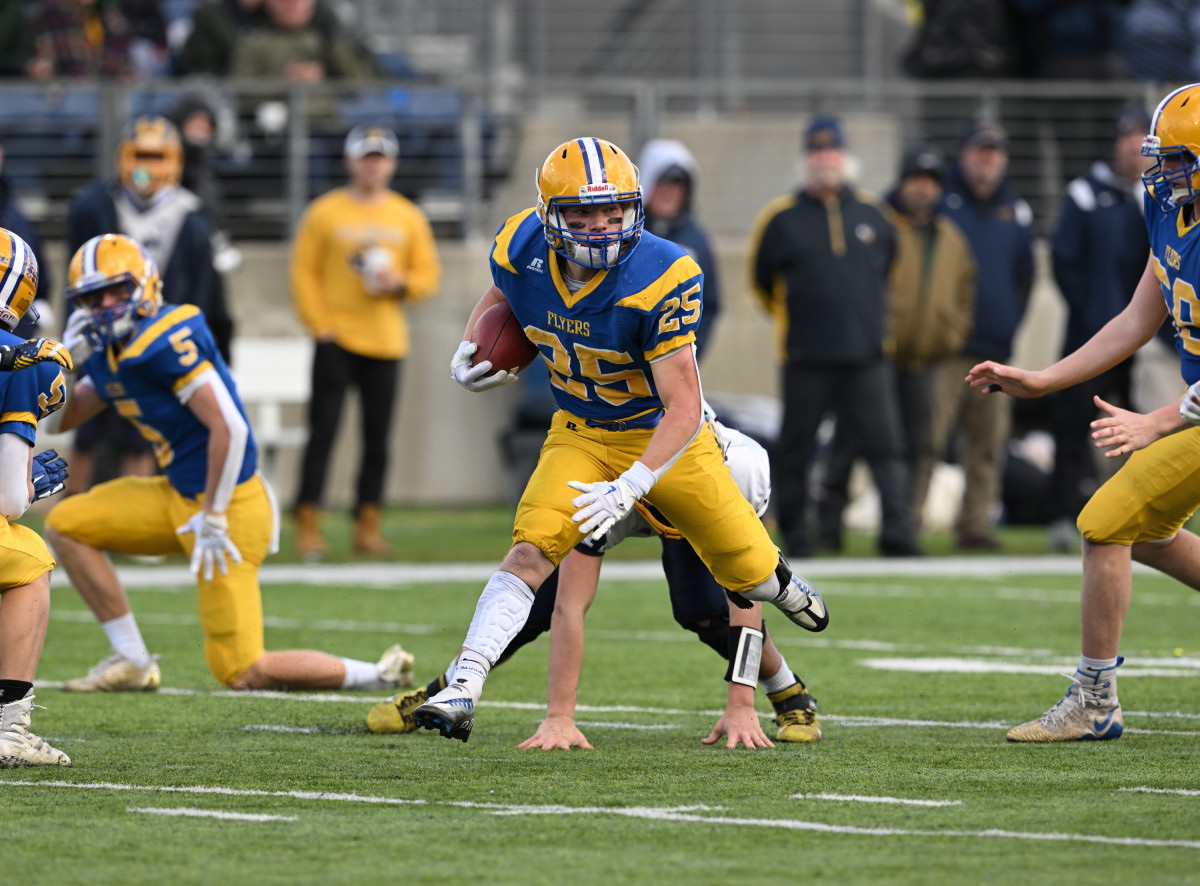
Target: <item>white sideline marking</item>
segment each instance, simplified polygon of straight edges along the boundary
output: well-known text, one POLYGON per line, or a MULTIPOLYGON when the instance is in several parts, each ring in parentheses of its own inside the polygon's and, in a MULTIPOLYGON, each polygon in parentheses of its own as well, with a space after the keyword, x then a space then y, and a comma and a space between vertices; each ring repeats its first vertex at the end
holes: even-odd
POLYGON ((260 731, 286 733, 307 734, 320 734, 327 731, 319 728, 282 725, 260 724, 242 725, 241 731, 260 731))
POLYGON ((1123 792, 1134 792, 1160 794, 1166 794, 1188 796, 1200 796, 1200 790, 1190 789, 1167 789, 1153 788, 1145 786, 1131 787, 1119 788, 1118 791, 1123 792))
POLYGON ((576 726, 592 728, 606 728, 644 731, 677 730, 680 726, 673 724, 639 724, 620 722, 592 721, 577 721, 576 726))
POLYGON ((0 786, 56 787, 131 791, 196 793, 235 796, 278 796, 304 800, 323 800, 394 805, 435 805, 482 810, 497 815, 612 815, 651 820, 770 828, 865 836, 914 836, 938 838, 955 837, 1092 843, 1123 846, 1200 849, 1200 841, 1116 837, 1093 834, 1022 832, 993 829, 975 831, 856 827, 801 820, 740 818, 694 814, 714 810, 710 807, 582 807, 476 803, 468 801, 431 801, 348 794, 324 794, 312 792, 244 790, 216 787, 182 787, 104 783, 76 783, 60 781, 21 781, 0 779, 0 786))
POLYGON ((241 821, 265 822, 270 821, 297 821, 299 817, 264 814, 239 813, 215 810, 206 810, 191 808, 164 808, 142 807, 127 807, 128 812, 170 816, 202 817, 241 821))
POLYGON ((94 783, 78 783, 62 781, 24 781, 0 779, 0 785, 65 787, 70 788, 121 791, 140 791, 197 794, 211 794, 225 796, 284 797, 293 799, 392 805, 427 805, 427 801, 342 793, 295 791, 272 791, 205 786, 148 786, 106 782, 94 783))
MULTIPOLYGON (((946 657, 916 658, 912 657, 862 659, 858 663, 863 666, 878 670, 925 673, 996 674, 1029 674, 1063 676, 1064 664, 1045 664, 1022 663, 993 660, 946 657)), ((1200 661, 1171 658, 1152 660, 1160 666, 1150 667, 1134 664, 1121 668, 1120 678, 1139 677, 1195 677, 1200 671, 1200 661), (1179 662, 1189 662, 1175 667, 1168 666, 1179 662)))
MULTIPOLYGON (((386 701, 389 697, 358 696, 340 693, 310 693, 258 690, 244 691, 222 690, 199 690, 163 687, 156 692, 160 695, 190 697, 194 696, 245 699, 264 699, 314 703, 371 704, 386 701)), ((828 723, 849 727, 930 727, 992 730, 1009 728, 1016 721, 946 721, 822 713, 821 718, 828 723)), ((723 710, 706 710, 644 707, 623 705, 576 705, 576 712, 596 714, 629 713, 664 716, 720 717, 723 710)), ((480 707, 545 712, 545 702, 485 701, 478 702, 480 707)), ((1199 736, 1200 731, 1138 729, 1126 725, 1125 733, 1179 736, 1199 736)), ((1127 712, 1127 716, 1152 716, 1200 718, 1200 714, 1167 713, 1159 714, 1127 712)), ((62 683, 53 681, 34 681, 35 688, 61 688, 62 683)), ((758 711, 760 719, 770 719, 774 714, 758 711)))
MULTIPOLYGON (((1007 575, 1076 575, 1081 573, 1081 561, 1078 556, 915 558, 903 561, 875 558, 816 561, 795 561, 796 570, 810 579, 904 575, 1000 579, 1007 575)), ((496 570, 496 563, 350 563, 346 564, 266 564, 260 569, 259 578, 262 584, 311 584, 341 587, 358 585, 371 587, 428 584, 438 589, 449 583, 486 582, 496 570)), ((196 580, 180 559, 170 565, 146 566, 123 565, 116 570, 122 583, 126 588, 167 587, 194 589, 196 580)), ((604 564, 604 579, 608 581, 643 581, 663 578, 663 570, 659 560, 644 561, 615 561, 604 564)), ((65 571, 57 570, 51 574, 52 586, 69 586, 65 571)), ((1135 571, 1153 572, 1139 564, 1134 564, 1135 571)))
MULTIPOLYGON (((362 632, 396 634, 431 635, 443 630, 442 626, 392 622, 362 622, 349 620, 301 619, 265 615, 263 621, 266 627, 282 629, 308 629, 328 631, 362 632)), ((199 626, 199 616, 146 613, 139 611, 137 617, 138 623, 172 626, 199 626)), ((95 616, 90 611, 72 610, 52 610, 51 618, 57 621, 80 623, 90 623, 95 621, 95 616)))
POLYGON ((1155 718, 1199 719, 1200 719, 1200 714, 1195 713, 1173 712, 1155 712, 1133 711, 1124 711, 1125 716, 1139 716, 1155 718))
POLYGON ((809 799, 839 801, 846 801, 885 804, 897 804, 930 807, 940 807, 962 805, 962 800, 925 800, 878 796, 843 795, 824 793, 811 794, 805 793, 792 794, 793 799, 809 799))

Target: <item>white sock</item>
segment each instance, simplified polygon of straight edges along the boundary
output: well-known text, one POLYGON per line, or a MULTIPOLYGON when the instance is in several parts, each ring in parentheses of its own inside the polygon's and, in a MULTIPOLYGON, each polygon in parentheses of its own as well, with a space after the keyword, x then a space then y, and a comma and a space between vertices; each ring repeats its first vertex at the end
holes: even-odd
POLYGON ((763 582, 748 591, 742 592, 743 596, 749 600, 774 603, 780 595, 780 586, 778 576, 774 570, 763 582))
POLYGON ((447 688, 454 688, 465 691, 474 701, 478 701, 482 693, 483 684, 492 666, 481 654, 466 648, 460 655, 451 675, 447 679, 447 688))
POLYGON ((799 681, 784 659, 779 669, 771 677, 760 679, 760 684, 767 694, 775 694, 795 684, 799 681))
POLYGON ((385 681, 380 678, 377 663, 345 658, 340 658, 345 667, 345 675, 341 685, 341 689, 365 689, 374 690, 395 688, 394 684, 385 681))
POLYGON ((1097 684, 1109 678, 1115 678, 1115 673, 1105 673, 1109 671, 1115 671, 1122 659, 1118 657, 1107 659, 1092 659, 1081 654, 1077 673, 1080 678, 1080 682, 1097 684))
POLYGON ((102 623, 101 625, 114 651, 120 654, 140 668, 145 669, 151 665, 152 659, 145 644, 132 612, 125 615, 102 623))

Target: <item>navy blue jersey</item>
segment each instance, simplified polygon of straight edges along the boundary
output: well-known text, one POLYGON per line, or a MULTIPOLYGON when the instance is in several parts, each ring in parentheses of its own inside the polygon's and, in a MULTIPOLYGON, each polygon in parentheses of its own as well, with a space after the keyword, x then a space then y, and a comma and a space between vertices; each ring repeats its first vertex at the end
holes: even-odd
POLYGON ((1200 242, 1186 240, 1190 236, 1196 236, 1197 223, 1185 224, 1185 210, 1181 209, 1169 214, 1162 211, 1148 192, 1144 197, 1145 214, 1154 271, 1162 287, 1167 307, 1178 332, 1174 342, 1181 358, 1181 373, 1188 386, 1200 380, 1200 295, 1196 292, 1200 282, 1200 242))
POLYGON ((537 212, 531 209, 509 218, 497 233, 491 255, 493 283, 503 292, 527 337, 537 345, 549 369, 557 407, 590 420, 612 421, 661 412, 663 406, 651 376, 650 363, 695 341, 702 311, 702 274, 698 265, 681 247, 644 232, 632 256, 617 267, 598 272, 579 292, 572 294, 564 281, 556 253, 550 250, 537 212))
MULTIPOLYGON (((66 384, 62 369, 57 363, 45 361, 23 370, 0 373, 0 433, 12 433, 26 440, 32 447, 35 443, 38 423, 63 406, 66 401, 66 384)), ((0 329, 0 345, 19 345, 24 339, 0 329)))
MULTIPOLYGON (((183 390, 202 374, 213 370, 219 375, 244 419, 245 411, 228 368, 220 354, 201 311, 193 305, 165 306, 156 316, 138 319, 125 347, 115 356, 112 347, 94 353, 80 371, 91 379, 99 393, 118 413, 132 422, 153 446, 156 460, 175 490, 189 498, 203 492, 207 475, 209 431, 178 397, 183 390)), ((257 449, 252 433, 248 435, 238 483, 248 480, 257 470, 257 449)))

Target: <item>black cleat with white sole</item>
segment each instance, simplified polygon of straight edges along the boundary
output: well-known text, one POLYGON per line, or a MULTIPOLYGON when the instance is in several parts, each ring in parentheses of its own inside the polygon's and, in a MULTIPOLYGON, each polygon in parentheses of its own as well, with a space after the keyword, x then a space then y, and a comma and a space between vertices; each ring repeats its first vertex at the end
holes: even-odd
POLYGON ((452 686, 414 710, 412 715, 419 727, 437 731, 445 738, 468 742, 473 726, 474 714, 474 702, 470 697, 453 691, 452 686))

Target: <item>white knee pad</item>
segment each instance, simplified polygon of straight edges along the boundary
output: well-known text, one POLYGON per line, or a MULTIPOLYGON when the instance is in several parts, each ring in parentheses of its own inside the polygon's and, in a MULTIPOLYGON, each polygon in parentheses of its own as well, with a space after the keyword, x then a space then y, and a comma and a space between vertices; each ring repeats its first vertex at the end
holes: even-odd
POLYGON ((465 647, 481 654, 493 665, 524 625, 530 613, 534 598, 534 591, 516 576, 509 572, 497 571, 489 580, 480 597, 464 643, 465 647))

